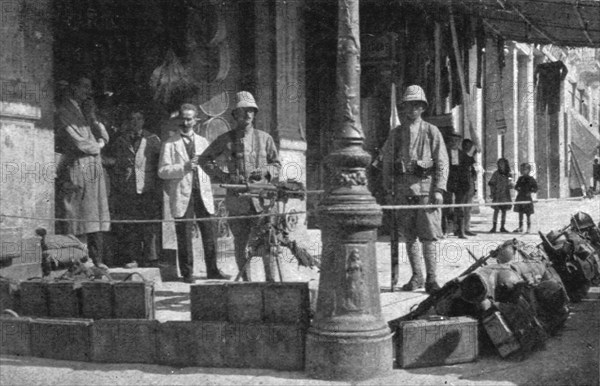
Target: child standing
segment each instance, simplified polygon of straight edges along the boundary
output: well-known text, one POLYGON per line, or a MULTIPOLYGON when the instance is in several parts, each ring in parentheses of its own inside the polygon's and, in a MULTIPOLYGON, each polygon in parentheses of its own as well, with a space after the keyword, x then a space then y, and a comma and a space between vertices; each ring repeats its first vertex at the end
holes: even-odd
POLYGON ((530 217, 534 212, 534 207, 532 198, 532 194, 537 192, 538 188, 536 180, 530 176, 531 170, 531 166, 527 163, 522 163, 520 166, 520 176, 515 186, 515 189, 518 193, 515 201, 530 201, 530 203, 524 204, 515 204, 514 211, 519 213, 519 227, 513 231, 519 233, 523 232, 523 215, 525 214, 527 218, 527 228, 526 233, 529 233, 531 228, 531 221, 530 217))
MULTIPOLYGON (((492 202, 497 203, 507 203, 512 202, 510 192, 512 185, 510 174, 510 167, 507 159, 501 157, 497 162, 497 171, 494 172, 488 183, 490 190, 492 202)), ((502 205, 493 205, 494 210, 493 219, 493 226, 489 233, 495 233, 499 210, 501 212, 501 225, 500 232, 508 233, 505 227, 506 216, 506 212, 512 208, 512 204, 506 204, 502 205)))

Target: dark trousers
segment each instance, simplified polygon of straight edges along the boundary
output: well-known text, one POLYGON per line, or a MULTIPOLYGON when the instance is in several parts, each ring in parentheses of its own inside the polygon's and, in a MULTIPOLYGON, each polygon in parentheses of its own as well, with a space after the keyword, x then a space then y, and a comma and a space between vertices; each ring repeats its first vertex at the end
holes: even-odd
MULTIPOLYGON (((116 223, 113 227, 117 248, 116 252, 121 258, 119 262, 123 264, 135 261, 146 263, 158 260, 158 248, 160 229, 160 223, 133 223, 129 224, 121 223, 116 223)), ((155 219, 159 218, 160 212, 160 201, 156 198, 157 194, 147 193, 142 194, 124 194, 118 195, 115 204, 115 217, 127 220, 136 220, 155 219)))
MULTIPOLYGON (((216 258, 216 247, 217 225, 216 221, 201 221, 193 222, 176 222, 175 228, 176 232, 178 252, 178 260, 181 273, 184 278, 188 278, 193 276, 193 260, 192 235, 194 224, 199 227, 202 237, 207 274, 208 276, 218 273, 216 258)), ((194 188, 185 215, 180 218, 190 219, 195 218, 200 219, 209 218, 212 216, 207 211, 200 199, 200 192, 194 188)))
POLYGON ((104 245, 103 232, 95 232, 76 236, 80 241, 87 244, 88 248, 88 254, 90 258, 96 266, 103 263, 104 245))
MULTIPOLYGON (((464 225, 465 231, 470 231, 471 227, 471 215, 472 207, 465 207, 464 210, 464 225)), ((467 193, 467 195, 465 203, 471 204, 473 202, 474 194, 474 193, 475 192, 471 191, 467 193)))
POLYGON ((235 258, 238 268, 242 273, 242 279, 245 281, 252 281, 252 278, 250 262, 247 262, 248 256, 248 252, 247 250, 251 232, 259 223, 259 218, 249 218, 247 219, 238 219, 228 220, 229 227, 233 235, 234 240, 235 258))

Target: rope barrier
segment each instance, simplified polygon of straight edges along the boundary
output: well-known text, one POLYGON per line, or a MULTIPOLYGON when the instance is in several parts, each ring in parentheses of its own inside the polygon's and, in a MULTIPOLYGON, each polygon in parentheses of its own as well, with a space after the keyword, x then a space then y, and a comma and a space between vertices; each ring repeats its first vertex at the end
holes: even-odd
POLYGON ((538 203, 555 202, 564 201, 582 201, 585 197, 570 197, 572 198, 548 199, 542 199, 531 201, 500 202, 471 203, 463 204, 438 204, 408 205, 383 205, 380 207, 384 210, 411 209, 424 209, 447 208, 473 207, 486 206, 492 207, 497 206, 510 205, 538 203))
MULTIPOLYGON (((289 215, 308 214, 318 212, 315 210, 307 211, 296 211, 292 213, 264 213, 251 215, 235 216, 226 216, 199 218, 171 219, 124 220, 89 220, 79 219, 50 218, 41 217, 16 215, 12 214, 0 214, 0 222, 4 218, 11 218, 29 220, 66 222, 101 223, 105 222, 131 224, 139 223, 188 222, 216 221, 223 220, 231 220, 268 217, 275 216, 280 217, 289 215)), ((485 206, 492 207, 496 206, 537 203, 545 203, 569 201, 583 201, 586 197, 571 197, 569 198, 560 198, 542 199, 531 201, 503 202, 495 203, 491 202, 462 204, 442 204, 410 205, 382 205, 381 210, 403 210, 449 208, 474 207, 485 206)))

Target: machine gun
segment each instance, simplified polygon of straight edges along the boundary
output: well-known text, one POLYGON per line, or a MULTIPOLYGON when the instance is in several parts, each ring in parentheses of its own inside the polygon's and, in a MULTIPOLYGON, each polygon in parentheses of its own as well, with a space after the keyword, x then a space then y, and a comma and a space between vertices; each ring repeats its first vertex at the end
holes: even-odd
POLYGON ((279 272, 280 280, 282 280, 279 257, 282 253, 282 247, 289 249, 299 265, 311 268, 321 266, 317 258, 312 256, 306 249, 299 246, 297 242, 289 237, 290 228, 285 215, 285 204, 291 198, 305 200, 306 192, 304 185, 300 182, 288 180, 283 182, 273 183, 220 184, 221 187, 240 195, 259 198, 264 213, 270 213, 274 215, 260 218, 258 225, 251 231, 249 243, 250 254, 235 280, 239 280, 241 275, 252 256, 274 253, 279 272), (279 209, 279 203, 283 203, 283 209, 279 209))
POLYGON ((424 315, 432 308, 459 292, 461 280, 481 267, 487 264, 487 262, 490 258, 495 257, 495 251, 490 252, 488 255, 477 259, 469 249, 469 253, 476 261, 457 277, 449 281, 440 289, 432 294, 422 302, 420 303, 406 315, 394 320, 389 323, 392 328, 397 327, 401 322, 414 320, 424 315))
POLYGON ((289 198, 304 200, 306 196, 306 190, 304 186, 301 182, 290 180, 276 183, 256 183, 234 184, 220 184, 221 187, 229 190, 241 195, 245 195, 253 197, 266 198, 274 199, 276 201, 287 202, 289 198))

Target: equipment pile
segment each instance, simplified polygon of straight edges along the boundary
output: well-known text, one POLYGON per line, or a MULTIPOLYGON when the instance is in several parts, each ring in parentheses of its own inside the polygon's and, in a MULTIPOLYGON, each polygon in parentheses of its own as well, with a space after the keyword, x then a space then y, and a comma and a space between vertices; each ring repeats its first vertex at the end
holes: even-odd
MULTIPOLYGON (((389 323, 396 336, 401 335, 403 325, 410 321, 430 318, 432 314, 447 317, 468 316, 479 321, 481 343, 491 343, 502 357, 513 356, 525 357, 529 352, 542 347, 547 338, 555 334, 563 327, 569 316, 569 302, 580 302, 587 294, 591 286, 600 284, 600 230, 587 213, 578 212, 572 217, 569 225, 557 231, 553 231, 545 235, 540 232, 542 243, 533 247, 515 239, 506 241, 488 255, 479 259, 460 276, 446 283, 444 287, 419 304, 408 314, 389 323), (492 258, 497 262, 490 264, 486 263, 492 258)), ((396 342, 398 352, 402 352, 401 342, 396 342)))

